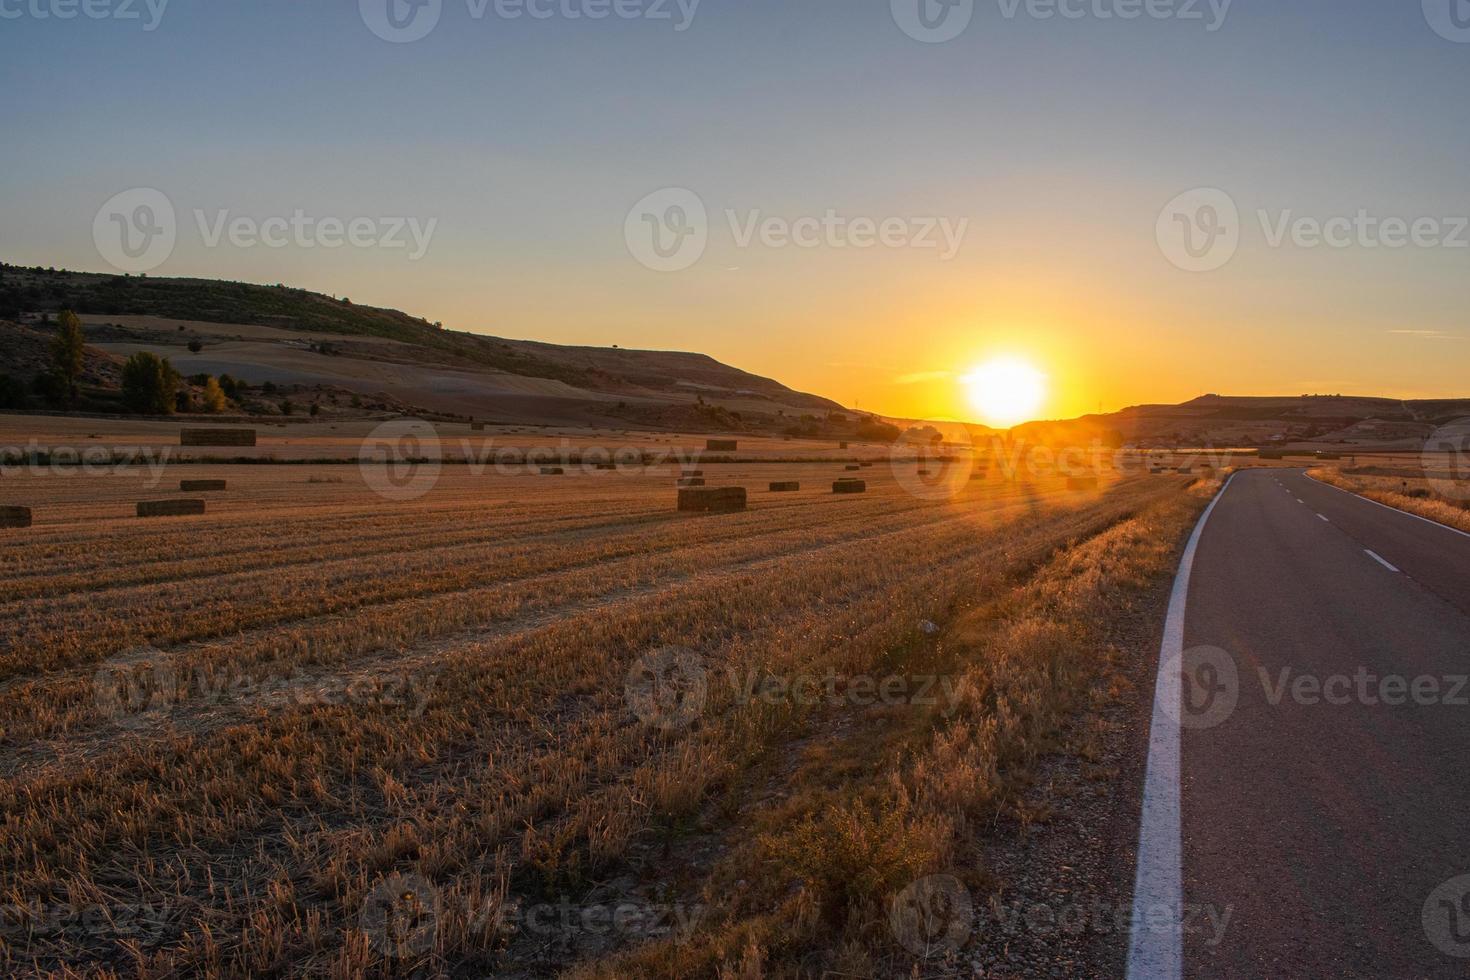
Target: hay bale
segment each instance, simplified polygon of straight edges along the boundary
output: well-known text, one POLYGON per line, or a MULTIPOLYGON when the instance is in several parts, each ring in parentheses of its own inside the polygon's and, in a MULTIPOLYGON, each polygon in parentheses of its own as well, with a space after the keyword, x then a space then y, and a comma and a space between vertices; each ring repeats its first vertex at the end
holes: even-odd
POLYGON ((180 484, 180 490, 186 492, 197 492, 222 491, 227 489, 227 480, 182 480, 180 484))
POLYGON ((205 501, 197 499, 177 499, 171 500, 137 502, 137 516, 141 518, 173 516, 186 516, 201 515, 205 513, 206 507, 205 501))
POLYGON ((741 511, 747 508, 747 491, 742 487, 724 487, 722 488, 688 488, 680 489, 678 495, 678 510, 684 512, 712 513, 741 511))
POLYGON ((614 471, 617 467, 615 463, 596 463, 596 469, 602 471, 614 471))
POLYGON ((926 468, 919 468, 916 475, 925 476, 929 475, 930 471, 926 468))
POLYGON ((800 483, 796 481, 779 481, 769 483, 769 492, 795 492, 800 490, 800 483))
POLYGON ((847 450, 849 447, 849 443, 844 441, 839 443, 839 449, 843 450, 847 450))
POLYGON ((1188 475, 1192 473, 1192 466, 1181 466, 1176 469, 1176 473, 1183 475, 1188 475))
POLYGON ((681 473, 681 478, 701 477, 705 476, 704 470, 699 469, 693 469, 689 470, 683 470, 681 473))
POLYGON ((844 467, 846 471, 856 471, 860 470, 860 465, 848 465, 844 467))
POLYGON ((481 422, 470 422, 470 427, 473 432, 481 432, 485 431, 485 424, 481 422))
POLYGON ((180 446, 207 447, 256 447, 256 431, 251 429, 195 428, 181 428, 180 439, 180 446))
POLYGON ((28 528, 32 526, 32 512, 30 508, 18 506, 2 506, 0 510, 0 528, 15 529, 28 528))
POLYGON ((715 452, 733 452, 738 450, 738 441, 734 440, 719 440, 712 439, 707 440, 706 451, 715 452))
POLYGON ((1096 490, 1099 486, 1099 478, 1096 476, 1069 476, 1067 479, 1067 488, 1074 491, 1083 490, 1096 490))
POLYGON ((702 478, 691 477, 687 478, 683 478, 677 481, 677 486, 682 488, 705 487, 706 481, 702 478))
POLYGON ((541 475, 564 475, 564 469, 561 467, 541 467, 540 472, 541 475))
POLYGON ((863 462, 859 464, 860 468, 871 468, 874 464, 870 462, 863 462))
POLYGON ((866 482, 861 480, 847 478, 833 482, 833 494, 859 494, 867 492, 866 482))

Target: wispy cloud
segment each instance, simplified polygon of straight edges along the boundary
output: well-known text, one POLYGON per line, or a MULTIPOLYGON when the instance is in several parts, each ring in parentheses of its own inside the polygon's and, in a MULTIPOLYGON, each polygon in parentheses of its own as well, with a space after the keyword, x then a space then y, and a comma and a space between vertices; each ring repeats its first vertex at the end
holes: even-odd
POLYGON ((1451 340, 1462 340, 1467 338, 1440 330, 1410 329, 1395 329, 1388 331, 1389 334, 1414 337, 1422 339, 1451 340))
POLYGON ((898 376, 894 379, 894 383, 900 385, 908 385, 946 379, 953 376, 953 372, 941 370, 911 373, 898 376))

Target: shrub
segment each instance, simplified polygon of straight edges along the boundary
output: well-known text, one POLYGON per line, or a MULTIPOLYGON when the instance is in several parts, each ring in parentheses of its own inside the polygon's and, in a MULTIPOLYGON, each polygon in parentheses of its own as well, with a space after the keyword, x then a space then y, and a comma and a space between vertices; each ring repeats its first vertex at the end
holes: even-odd
POLYGON ((202 399, 205 412, 217 414, 223 412, 227 407, 227 397, 220 384, 214 378, 210 378, 205 381, 202 399))

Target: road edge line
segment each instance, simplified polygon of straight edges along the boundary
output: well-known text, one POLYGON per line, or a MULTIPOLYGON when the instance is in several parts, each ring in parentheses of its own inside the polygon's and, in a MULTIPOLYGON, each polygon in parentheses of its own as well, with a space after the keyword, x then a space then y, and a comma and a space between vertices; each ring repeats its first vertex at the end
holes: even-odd
POLYGON ((1470 533, 1435 520, 1377 501, 1355 492, 1346 490, 1311 476, 1304 470, 1303 475, 1313 482, 1398 514, 1403 515, 1424 522, 1451 532, 1458 535, 1470 538, 1470 533))
POLYGON ((1127 980, 1179 980, 1183 975, 1182 922, 1182 859, 1180 789, 1180 728, 1177 720, 1182 686, 1178 673, 1164 667, 1182 657, 1186 606, 1195 555, 1209 518, 1239 473, 1233 473, 1202 514, 1187 543, 1172 587, 1161 647, 1149 737, 1149 750, 1141 809, 1127 970, 1127 980), (1172 909, 1173 924, 1169 929, 1139 928, 1141 924, 1153 922, 1159 909, 1172 909), (1175 706, 1172 712, 1164 710, 1167 703, 1175 706))

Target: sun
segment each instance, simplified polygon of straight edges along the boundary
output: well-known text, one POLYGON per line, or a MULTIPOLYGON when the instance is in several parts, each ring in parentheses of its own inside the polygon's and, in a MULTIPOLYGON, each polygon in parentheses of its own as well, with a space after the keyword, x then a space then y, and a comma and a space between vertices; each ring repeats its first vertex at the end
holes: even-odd
POLYGON ((1035 418, 1046 397, 1046 376, 1026 360, 1016 357, 997 357, 976 367, 962 378, 970 404, 984 423, 999 427, 1009 427, 1035 418))

